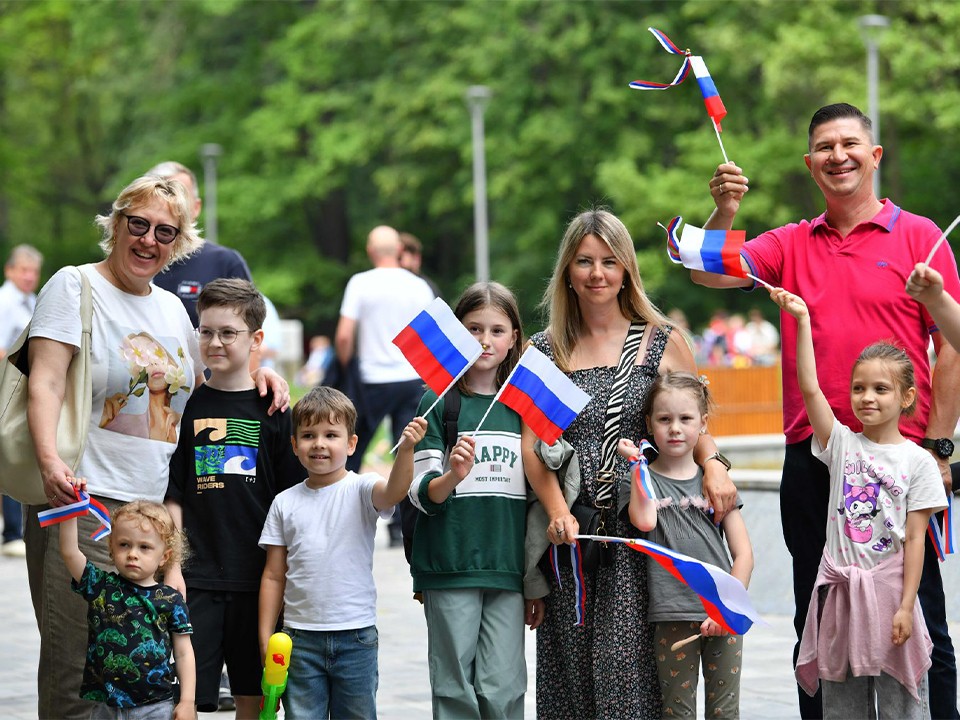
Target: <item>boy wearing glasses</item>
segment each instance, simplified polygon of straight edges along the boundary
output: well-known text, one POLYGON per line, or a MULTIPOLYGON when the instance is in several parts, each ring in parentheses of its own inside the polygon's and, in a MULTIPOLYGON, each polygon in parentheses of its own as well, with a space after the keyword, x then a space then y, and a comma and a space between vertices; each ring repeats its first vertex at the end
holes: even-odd
POLYGON ((164 581, 185 595, 194 627, 193 642, 197 665, 196 707, 205 713, 217 710, 222 665, 226 662, 238 720, 258 717, 262 663, 258 646, 257 621, 259 586, 266 555, 257 543, 270 505, 279 492, 298 483, 303 471, 291 448, 291 411, 267 415, 270 398, 260 398, 249 372, 250 355, 263 341, 262 325, 266 311, 262 296, 248 280, 220 279, 206 284, 198 299, 200 356, 212 375, 191 396, 183 412, 178 446, 170 462, 170 477, 165 501, 177 525, 185 531, 193 554, 185 567, 174 566, 164 581))

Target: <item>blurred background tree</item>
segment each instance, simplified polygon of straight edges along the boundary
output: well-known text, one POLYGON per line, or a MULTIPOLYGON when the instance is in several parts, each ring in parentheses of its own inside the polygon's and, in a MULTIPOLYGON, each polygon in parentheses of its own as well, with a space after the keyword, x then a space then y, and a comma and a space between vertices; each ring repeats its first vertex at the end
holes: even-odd
POLYGON ((424 269, 451 301, 473 277, 473 210, 470 120, 464 97, 468 85, 487 85, 493 92, 485 116, 492 277, 516 289, 530 332, 543 324, 537 306, 566 222, 580 209, 604 204, 622 217, 633 234, 647 289, 664 310, 679 306, 697 327, 720 305, 734 311, 754 304, 775 315, 762 297, 702 290, 666 260, 661 223, 678 214, 700 225, 713 207, 705 184, 722 157, 693 79, 670 91, 640 93, 626 87, 635 78, 670 80, 679 65, 645 30, 652 25, 705 58, 728 110, 723 137, 728 156, 744 168, 752 184, 737 225, 749 234, 822 212, 822 200, 803 164, 808 118, 819 105, 846 100, 866 109, 865 52, 856 17, 881 12, 892 23, 880 41, 880 100, 883 138, 883 195, 946 226, 958 211, 951 188, 960 175, 960 3, 925 1, 788 3, 766 0, 721 3, 699 0, 595 1, 468 0, 441 2, 186 0, 0 0, 0 252, 27 241, 46 253, 46 276, 60 266, 99 258, 93 219, 126 183, 160 160, 177 159, 201 172, 200 145, 219 143, 218 237, 245 254, 258 284, 285 316, 303 319, 307 335, 332 332, 346 278, 368 265, 363 250, 367 230, 382 222, 417 235, 424 242, 424 269))

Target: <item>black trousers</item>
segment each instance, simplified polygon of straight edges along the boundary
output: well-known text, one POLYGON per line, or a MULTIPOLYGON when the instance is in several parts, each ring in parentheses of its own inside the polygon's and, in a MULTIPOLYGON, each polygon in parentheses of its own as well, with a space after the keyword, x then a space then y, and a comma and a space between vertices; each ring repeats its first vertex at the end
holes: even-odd
MULTIPOLYGON (((781 518, 785 543, 793 559, 793 580, 796 611, 794 621, 797 638, 793 656, 795 666, 808 606, 815 583, 824 546, 829 499, 829 473, 827 467, 811 454, 810 438, 804 441, 786 446, 780 496, 781 518)), ((959 717, 957 710, 957 676, 955 655, 946 620, 945 600, 939 564, 931 543, 927 537, 924 564, 918 595, 928 631, 933 643, 932 666, 928 674, 932 718, 954 720, 959 717)), ((823 717, 820 691, 812 698, 798 686, 800 714, 803 719, 823 717)))

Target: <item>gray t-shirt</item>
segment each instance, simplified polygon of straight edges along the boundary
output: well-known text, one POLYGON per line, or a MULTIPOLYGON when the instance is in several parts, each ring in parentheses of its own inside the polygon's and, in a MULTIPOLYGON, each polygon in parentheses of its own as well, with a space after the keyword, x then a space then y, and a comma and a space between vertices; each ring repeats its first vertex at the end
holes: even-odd
MULTIPOLYGON (((721 529, 714 525, 707 500, 703 495, 703 475, 699 468, 696 477, 683 480, 664 477, 651 468, 651 476, 657 500, 657 526, 652 531, 640 534, 646 539, 675 551, 714 565, 729 573, 732 564, 721 529)), ((662 622, 679 620, 702 621, 707 616, 697 595, 686 585, 680 582, 651 558, 647 556, 649 601, 647 618, 649 622, 662 622)), ((621 485, 618 511, 628 523, 629 489, 621 485)), ((738 493, 735 507, 742 508, 742 501, 738 493)), ((624 484, 633 481, 625 478, 624 484)))

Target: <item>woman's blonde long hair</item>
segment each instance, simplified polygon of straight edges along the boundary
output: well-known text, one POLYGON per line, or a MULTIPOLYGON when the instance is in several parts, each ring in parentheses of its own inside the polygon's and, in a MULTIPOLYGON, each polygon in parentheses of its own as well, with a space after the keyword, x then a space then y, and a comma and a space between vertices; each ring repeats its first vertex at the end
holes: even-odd
POLYGON ((539 305, 541 311, 549 310, 547 333, 553 350, 555 364, 562 370, 569 371, 570 358, 580 336, 583 322, 576 294, 570 286, 568 269, 583 238, 592 234, 604 242, 625 269, 624 286, 617 296, 621 314, 630 321, 644 321, 662 329, 671 323, 646 295, 640 276, 632 239, 626 227, 615 215, 602 207, 580 213, 570 222, 563 237, 552 276, 539 305))

